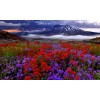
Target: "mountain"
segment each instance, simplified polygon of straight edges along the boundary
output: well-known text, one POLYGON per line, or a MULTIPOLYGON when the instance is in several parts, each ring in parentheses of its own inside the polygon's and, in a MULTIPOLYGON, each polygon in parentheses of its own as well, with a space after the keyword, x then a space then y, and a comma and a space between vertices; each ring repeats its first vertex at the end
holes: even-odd
POLYGON ((26 40, 14 34, 9 33, 4 31, 0 31, 0 39, 7 39, 5 40, 9 39, 14 40, 24 41, 26 40))
POLYGON ((79 31, 83 32, 83 31, 77 28, 75 28, 69 25, 55 25, 52 29, 52 33, 63 33, 63 35, 73 35, 77 33, 78 35, 78 32, 81 32, 79 31))
POLYGON ((66 35, 70 35, 68 36, 73 35, 89 35, 87 36, 95 35, 99 35, 100 33, 85 31, 80 29, 76 27, 71 24, 72 25, 68 24, 64 25, 56 24, 44 24, 46 23, 42 24, 38 23, 40 21, 34 20, 36 21, 28 20, 23 20, 19 21, 15 20, 9 21, 11 20, 8 20, 4 22, 9 23, 11 22, 15 24, 21 23, 20 24, 22 25, 16 26, 0 26, 0 30, 9 29, 18 29, 22 31, 23 32, 13 33, 19 36, 27 35, 29 34, 44 35, 48 36, 55 35, 62 35, 60 34, 66 35))
POLYGON ((46 29, 39 32, 34 32, 31 34, 45 35, 50 35, 48 36, 53 35, 62 35, 60 34, 67 35, 89 35, 87 36, 92 35, 99 35, 100 33, 93 32, 85 31, 82 30, 78 28, 73 27, 69 25, 55 25, 53 26, 48 28, 44 28, 46 29))

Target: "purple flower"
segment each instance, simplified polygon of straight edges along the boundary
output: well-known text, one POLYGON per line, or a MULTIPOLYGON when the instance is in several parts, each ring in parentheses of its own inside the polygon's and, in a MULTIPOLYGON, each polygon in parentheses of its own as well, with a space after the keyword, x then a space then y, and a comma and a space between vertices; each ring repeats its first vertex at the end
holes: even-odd
POLYGON ((82 80, 86 80, 86 78, 84 77, 82 77, 82 80))
POLYGON ((26 62, 25 58, 22 62, 24 64, 26 62))
POLYGON ((65 72, 62 70, 57 71, 61 74, 63 74, 65 72))
POLYGON ((56 72, 57 74, 58 70, 56 67, 54 67, 50 70, 55 73, 56 72))
POLYGON ((8 70, 7 74, 11 74, 10 70, 9 72, 8 70))
POLYGON ((4 80, 8 80, 9 78, 9 76, 5 76, 4 79, 4 80))
POLYGON ((19 60, 17 60, 17 62, 19 65, 21 61, 19 60))
POLYGON ((78 74, 81 78, 82 74, 82 73, 78 73, 78 74))
POLYGON ((94 70, 92 68, 88 68, 89 72, 90 71, 94 70))
POLYGON ((87 74, 87 76, 89 79, 90 81, 92 78, 90 74, 89 74, 87 74))
POLYGON ((48 80, 53 80, 53 77, 51 76, 46 79, 48 80))
POLYGON ((68 76, 69 75, 67 71, 65 71, 63 75, 63 77, 68 76))
POLYGON ((91 60, 87 60, 88 64, 91 65, 92 64, 91 60))
POLYGON ((22 73, 22 69, 19 69, 19 73, 22 73))
POLYGON ((57 80, 63 80, 63 78, 61 78, 60 76, 55 79, 57 80))
POLYGON ((22 68, 24 66, 21 64, 16 64, 16 67, 22 68))
POLYGON ((58 65, 58 63, 54 63, 54 66, 57 67, 58 65))
POLYGON ((97 70, 98 74, 100 71, 100 70, 97 70))
POLYGON ((94 71, 94 75, 95 74, 98 72, 94 71))
POLYGON ((23 79, 21 78, 25 75, 19 72, 18 74, 17 72, 17 79, 23 79))
POLYGON ((100 62, 97 63, 100 65, 100 62))
POLYGON ((96 61, 100 61, 100 56, 97 56, 96 59, 96 61))
POLYGON ((6 69, 5 68, 2 72, 3 73, 5 73, 9 70, 6 69))

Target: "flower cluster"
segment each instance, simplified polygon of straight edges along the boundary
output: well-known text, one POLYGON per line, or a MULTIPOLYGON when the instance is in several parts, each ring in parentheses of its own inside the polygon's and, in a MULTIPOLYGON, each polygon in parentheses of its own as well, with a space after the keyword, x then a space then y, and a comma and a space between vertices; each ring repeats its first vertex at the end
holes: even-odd
POLYGON ((93 55, 95 54, 91 52, 91 44, 81 43, 69 43, 60 41, 58 42, 42 42, 37 41, 33 42, 19 43, 6 44, 0 45, 0 79, 7 80, 91 80, 100 79, 100 55, 93 55))

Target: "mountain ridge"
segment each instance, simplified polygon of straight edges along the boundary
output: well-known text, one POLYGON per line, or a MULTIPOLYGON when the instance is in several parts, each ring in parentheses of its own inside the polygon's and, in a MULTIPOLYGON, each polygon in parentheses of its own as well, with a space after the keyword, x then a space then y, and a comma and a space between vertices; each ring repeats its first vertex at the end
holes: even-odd
POLYGON ((0 31, 0 39, 10 39, 14 40, 25 41, 25 39, 16 35, 17 34, 12 34, 8 32, 4 31, 0 31))

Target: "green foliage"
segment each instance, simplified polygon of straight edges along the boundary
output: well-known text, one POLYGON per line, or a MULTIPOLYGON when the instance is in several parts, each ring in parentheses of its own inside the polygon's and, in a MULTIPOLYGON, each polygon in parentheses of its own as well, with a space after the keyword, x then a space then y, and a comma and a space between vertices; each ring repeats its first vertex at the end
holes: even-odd
POLYGON ((100 80, 100 72, 96 74, 95 79, 100 80))
POLYGON ((89 48, 90 53, 91 53, 98 56, 99 54, 100 56, 100 45, 92 43, 90 45, 90 50, 89 48))

